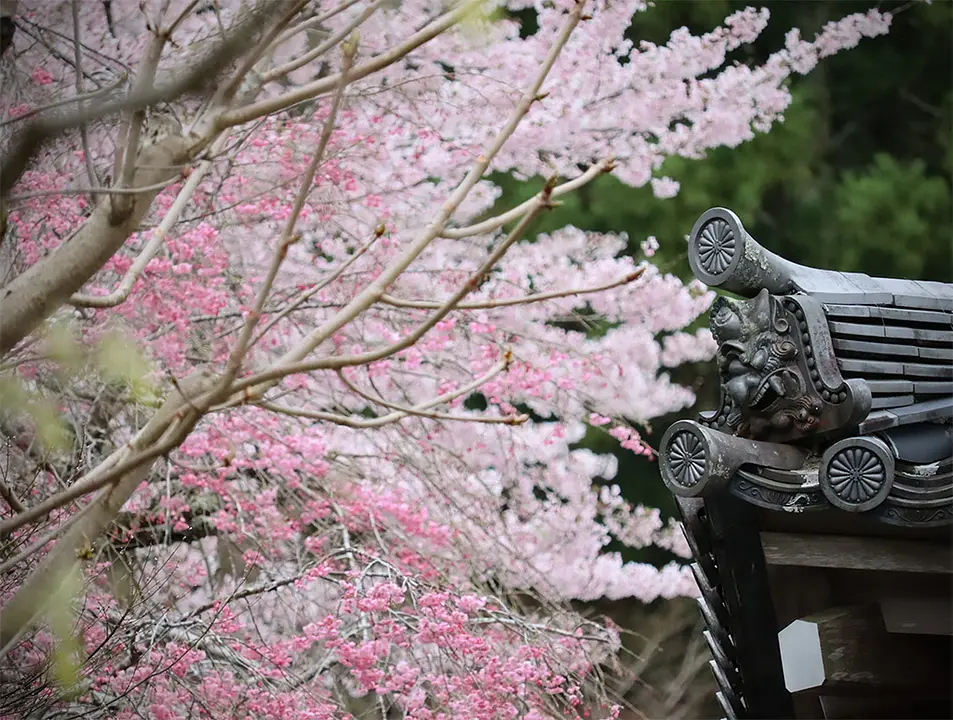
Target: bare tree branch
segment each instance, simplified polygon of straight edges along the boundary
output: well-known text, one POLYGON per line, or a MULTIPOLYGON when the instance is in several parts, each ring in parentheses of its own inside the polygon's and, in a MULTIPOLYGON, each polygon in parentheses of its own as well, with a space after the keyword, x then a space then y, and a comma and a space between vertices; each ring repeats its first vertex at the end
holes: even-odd
POLYGON ((224 375, 221 381, 222 391, 225 392, 239 370, 253 333, 262 313, 281 265, 286 257, 288 249, 296 240, 295 231, 298 219, 313 185, 317 170, 324 158, 324 154, 334 128, 345 89, 350 81, 349 74, 357 48, 356 39, 344 47, 344 59, 337 90, 334 96, 329 114, 324 123, 319 141, 311 160, 300 182, 299 190, 277 246, 271 266, 259 292, 252 312, 247 317, 238 340, 228 359, 224 375))
MULTIPOLYGON (((558 34, 531 86, 525 90, 509 119, 430 222, 404 252, 363 291, 325 323, 310 333, 298 345, 283 356, 272 370, 257 375, 258 381, 266 384, 256 388, 252 395, 260 396, 275 379, 287 375, 290 367, 302 368, 291 372, 309 371, 303 368, 318 369, 302 360, 332 335, 377 302, 386 290, 443 231, 456 209, 482 177, 502 147, 507 142, 538 97, 541 87, 570 36, 582 17, 581 5, 577 5, 558 34)), ((548 183, 543 194, 545 199, 533 198, 518 225, 487 262, 496 263, 512 243, 525 232, 536 215, 544 209, 552 206, 550 198, 554 183, 548 183)), ((448 302, 458 303, 473 287, 469 283, 448 302)), ((432 320, 434 324, 453 307, 449 306, 434 314, 432 320)), ((371 361, 390 354, 389 348, 384 356, 374 352, 364 354, 371 361)), ((426 323, 418 329, 422 334, 413 333, 414 343, 431 325, 426 323)), ((235 389, 245 389, 247 393, 252 384, 246 379, 235 389)), ((481 279, 486 270, 485 263, 479 272, 481 279)), ((452 13, 444 17, 445 22, 452 17, 452 13)), ((401 349, 408 345, 397 343, 401 349)), ((360 69, 354 71, 356 77, 360 69)))
POLYGON ((332 413, 311 411, 283 406, 268 402, 255 403, 266 409, 290 416, 332 422, 354 428, 374 428, 395 422, 407 416, 416 416, 434 419, 514 425, 522 424, 530 418, 524 414, 499 417, 472 415, 459 415, 430 411, 431 408, 470 394, 490 379, 506 369, 512 361, 511 355, 507 352, 503 360, 496 363, 483 375, 467 384, 422 403, 409 407, 394 404, 365 393, 351 383, 339 372, 339 377, 352 392, 369 401, 395 411, 377 418, 359 419, 332 413))
POLYGON ((312 50, 297 58, 285 64, 268 71, 262 77, 262 83, 265 84, 284 76, 293 71, 311 62, 325 54, 345 39, 358 27, 373 15, 382 4, 383 0, 376 0, 350 23, 312 50))
MULTIPOLYGON (((636 270, 622 278, 605 284, 583 288, 537 293, 515 298, 504 298, 492 300, 473 302, 460 302, 455 308, 459 310, 472 309, 487 309, 534 303, 550 299, 602 292, 632 282, 640 277, 644 271, 644 267, 636 270)), ((381 302, 397 307, 420 309, 438 309, 442 306, 441 302, 401 299, 386 294, 381 297, 381 302)))
POLYGON ((293 363, 276 365, 233 384, 231 391, 236 393, 226 406, 237 405, 259 397, 278 380, 291 374, 322 369, 334 369, 371 363, 390 356, 415 344, 444 317, 456 308, 457 304, 478 285, 479 281, 495 266, 513 244, 522 238, 535 219, 545 210, 552 207, 548 200, 548 196, 544 194, 526 214, 511 232, 493 251, 484 262, 457 291, 411 333, 391 344, 378 349, 351 356, 335 356, 313 361, 301 361, 293 363))
MULTIPOLYGON (((152 237, 126 272, 116 289, 104 296, 99 296, 76 293, 70 297, 69 304, 79 307, 91 307, 104 308, 119 305, 127 299, 136 281, 162 244, 165 238, 179 219, 186 206, 207 172, 211 169, 212 160, 205 160, 195 168, 157 228, 152 231, 152 237)), ((214 157, 226 142, 226 136, 222 135, 210 146, 209 155, 214 157)))
POLYGON ((26 508, 13 491, 3 480, 0 480, 0 498, 3 498, 14 512, 24 512, 26 508))
MULTIPOLYGON (((72 0, 71 4, 74 38, 75 83, 77 95, 81 96, 85 93, 82 70, 82 58, 79 13, 79 0, 72 0)), ((80 128, 81 139, 88 178, 91 186, 98 186, 100 182, 93 166, 88 135, 87 127, 83 124, 80 128)))
MULTIPOLYGON (((502 227, 508 223, 517 220, 530 206, 535 198, 530 198, 519 205, 499 215, 468 226, 457 228, 446 228, 441 232, 441 236, 450 239, 460 239, 476 235, 489 233, 502 227)), ((602 174, 611 172, 615 166, 611 158, 598 162, 591 166, 580 176, 557 186, 552 189, 551 197, 556 198, 580 188, 602 174)))
POLYGON ((304 19, 285 31, 272 43, 272 47, 276 47, 298 33, 319 26, 362 0, 345 0, 347 1, 324 13, 304 19))
MULTIPOLYGON (((139 143, 146 107, 123 111, 117 142, 113 173, 114 181, 117 187, 122 188, 132 187, 138 163, 139 143)), ((132 93, 140 94, 152 90, 162 52, 169 37, 156 29, 146 51, 136 75, 132 93)), ((117 225, 134 210, 135 199, 127 197, 110 197, 110 225, 117 225)))
MULTIPOLYGON (((113 223, 111 203, 106 199, 100 200, 95 210, 70 238, 61 243, 50 255, 41 259, 18 276, 0 291, 0 353, 6 353, 84 285, 119 249, 132 233, 136 232, 159 190, 134 195, 130 212, 117 224, 113 223)), ((157 144, 146 148, 140 153, 138 170, 131 184, 141 186, 159 185, 177 176, 190 155, 190 141, 180 136, 168 136, 157 144)))
MULTIPOLYGON (((335 74, 301 86, 293 91, 234 110, 222 113, 217 120, 217 126, 221 129, 240 124, 283 110, 303 101, 309 100, 333 90, 340 81, 340 74, 335 74)), ((359 80, 390 65, 415 49, 435 38, 458 23, 474 10, 474 5, 470 2, 465 2, 454 10, 442 16, 394 48, 377 56, 353 69, 350 74, 352 81, 359 80)))

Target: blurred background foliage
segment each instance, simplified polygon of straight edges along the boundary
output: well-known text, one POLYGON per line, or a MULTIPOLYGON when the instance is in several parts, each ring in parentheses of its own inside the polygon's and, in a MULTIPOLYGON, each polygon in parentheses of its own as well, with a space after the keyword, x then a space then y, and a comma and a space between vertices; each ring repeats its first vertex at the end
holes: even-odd
MULTIPOLYGON (((728 62, 759 63, 784 45, 784 33, 796 26, 808 40, 829 21, 874 7, 896 14, 888 36, 863 40, 858 47, 826 59, 808 76, 795 76, 789 84, 793 99, 782 123, 737 148, 718 148, 699 161, 670 157, 656 175, 673 177, 682 187, 675 199, 656 200, 649 187, 629 188, 609 175, 562 199, 565 204, 543 217, 536 229, 547 232, 569 224, 589 231, 628 232, 631 252, 638 257, 640 243, 653 234, 661 245, 653 260, 664 270, 690 280, 685 239, 698 215, 712 206, 734 209, 752 235, 767 248, 798 264, 884 276, 953 281, 951 178, 953 171, 953 1, 932 2, 833 0, 774 0, 763 2, 661 0, 634 18, 628 37, 664 45, 673 29, 684 26, 697 35, 713 29, 728 15, 749 5, 769 8, 771 22, 755 43, 730 55, 728 62)), ((592 429, 582 445, 599 452, 615 452, 621 461, 617 481, 630 501, 660 508, 667 517, 675 508, 658 475, 657 463, 624 452, 604 433, 592 429)), ((698 391, 697 407, 653 420, 648 442, 653 445, 672 421, 717 405, 718 391, 713 362, 678 368, 674 378, 698 391)), ((503 175, 493 178, 505 190, 498 206, 507 208, 539 191, 543 178, 523 182, 503 175)), ((624 550, 626 559, 664 564, 673 558, 664 551, 652 548, 640 551, 624 550)), ((524 33, 535 31, 532 10, 522 15, 524 33)))

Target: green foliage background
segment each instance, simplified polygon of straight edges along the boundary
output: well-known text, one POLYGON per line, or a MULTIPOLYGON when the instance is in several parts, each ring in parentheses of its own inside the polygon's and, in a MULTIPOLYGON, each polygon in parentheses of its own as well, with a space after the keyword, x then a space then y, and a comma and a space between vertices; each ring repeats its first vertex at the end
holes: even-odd
MULTIPOLYGON (((809 39, 829 21, 874 7, 896 13, 890 33, 885 37, 863 40, 858 47, 822 61, 810 75, 794 78, 790 85, 794 100, 781 123, 741 147, 715 149, 704 160, 669 159, 658 173, 679 180, 682 189, 676 198, 657 201, 648 187, 630 189, 609 175, 564 198, 564 205, 545 216, 537 229, 548 231, 570 224, 587 230, 628 233, 633 254, 648 235, 656 235, 661 247, 654 259, 666 270, 690 279, 685 238, 696 218, 712 205, 734 209, 752 235, 766 248, 800 264, 884 276, 953 281, 951 178, 953 171, 953 3, 947 0, 924 3, 841 0, 775 0, 759 3, 724 0, 658 0, 654 7, 636 16, 628 34, 634 41, 666 42, 672 29, 685 26, 697 34, 714 28, 729 14, 748 5, 768 7, 772 15, 768 28, 754 44, 735 53, 728 62, 757 63, 784 45, 784 33, 796 26, 809 39)), ((620 461, 619 483, 630 500, 672 511, 672 503, 659 478, 656 464, 616 450, 615 441, 593 430, 583 444, 597 451, 618 453, 620 461)), ((699 389, 699 406, 680 414, 656 419, 649 440, 658 439, 670 422, 716 404, 717 390, 711 364, 679 368, 676 379, 699 389)), ((508 207, 539 192, 543 179, 520 182, 508 177, 496 177, 505 192, 499 206, 508 207)), ((661 562, 670 558, 662 551, 627 552, 628 559, 661 562)), ((524 32, 533 32, 533 16, 525 14, 524 32)))

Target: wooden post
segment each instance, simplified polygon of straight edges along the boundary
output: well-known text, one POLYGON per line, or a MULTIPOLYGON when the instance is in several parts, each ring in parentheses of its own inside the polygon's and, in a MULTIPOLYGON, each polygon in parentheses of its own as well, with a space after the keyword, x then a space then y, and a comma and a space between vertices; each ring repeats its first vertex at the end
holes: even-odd
POLYGON ((712 545, 715 553, 723 597, 732 619, 731 631, 735 643, 742 680, 743 694, 747 707, 746 717, 764 720, 792 719, 794 712, 791 697, 784 685, 777 631, 778 626, 772 601, 765 562, 758 530, 757 509, 726 493, 705 500, 712 528, 712 545))
POLYGON ((794 621, 778 634, 786 689, 793 693, 808 691, 822 695, 881 694, 887 695, 901 693, 906 696, 947 695, 949 691, 950 643, 947 636, 888 633, 877 605, 835 608, 794 621))

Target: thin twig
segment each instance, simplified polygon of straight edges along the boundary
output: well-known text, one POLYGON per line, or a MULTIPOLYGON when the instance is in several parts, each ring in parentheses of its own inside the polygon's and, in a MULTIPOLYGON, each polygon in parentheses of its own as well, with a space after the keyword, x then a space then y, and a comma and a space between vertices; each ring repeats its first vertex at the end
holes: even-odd
POLYGON ((121 75, 110 84, 105 87, 84 94, 66 98, 56 101, 34 108, 23 114, 6 120, 0 121, 0 128, 16 123, 25 121, 36 116, 49 111, 69 104, 90 101, 110 95, 121 85, 126 81, 126 75, 121 75))
POLYGON ((174 80, 164 86, 130 93, 128 97, 109 102, 78 108, 74 111, 57 116, 39 117, 22 129, 14 139, 0 166, 0 199, 5 198, 19 179, 33 157, 46 142, 64 132, 107 116, 126 111, 134 111, 172 100, 186 93, 198 90, 214 82, 220 71, 247 50, 248 45, 254 36, 261 32, 263 21, 273 10, 272 3, 262 2, 254 11, 250 12, 236 29, 211 53, 204 59, 191 64, 188 70, 172 74, 174 80))
POLYGON ((323 289, 332 283, 338 278, 372 246, 383 233, 383 230, 375 232, 371 239, 363 245, 344 263, 328 277, 318 283, 313 287, 301 292, 288 306, 278 311, 276 316, 263 328, 259 332, 252 344, 256 344, 281 320, 323 289))
MULTIPOLYGON (((518 219, 529 207, 535 198, 530 198, 519 205, 500 215, 485 220, 475 224, 459 228, 447 228, 441 232, 441 237, 452 239, 460 239, 488 233, 518 219)), ((551 197, 556 198, 578 189, 602 174, 611 172, 615 167, 614 160, 610 158, 596 163, 587 169, 583 174, 576 178, 553 188, 551 197)))
MULTIPOLYGON (((116 459, 107 469, 103 470, 110 457, 95 470, 63 490, 17 515, 0 522, 0 536, 7 534, 31 522, 41 519, 54 510, 80 497, 87 495, 115 482, 126 473, 139 467, 145 463, 161 456, 178 446, 198 419, 196 410, 188 409, 177 416, 173 417, 159 440, 132 455, 128 455, 128 447, 114 454, 116 459)), ((135 439, 131 444, 135 446, 135 439)))
MULTIPOLYGON (((74 36, 75 83, 77 95, 81 96, 85 93, 83 80, 79 14, 79 0, 72 0, 71 7, 74 36)), ((80 126, 81 140, 87 172, 90 184, 95 187, 101 185, 93 165, 89 142, 87 126, 85 124, 80 126)))
POLYGON ((394 423, 408 416, 417 416, 429 419, 489 424, 520 425, 528 421, 529 416, 524 414, 499 417, 458 415, 440 412, 419 410, 415 407, 405 407, 400 411, 376 418, 360 419, 329 412, 313 411, 291 408, 268 402, 255 402, 256 406, 276 413, 294 417, 328 422, 356 429, 371 429, 394 423))
POLYGON ((459 415, 430 411, 431 408, 470 394, 500 372, 508 367, 512 359, 510 354, 506 353, 504 359, 496 363, 482 376, 462 386, 423 403, 410 407, 389 403, 381 398, 368 395, 351 383, 339 372, 339 377, 352 392, 371 402, 396 411, 377 418, 361 419, 347 417, 340 414, 291 408, 268 402, 255 403, 260 407, 289 416, 332 422, 354 428, 374 428, 395 422, 407 416, 418 416, 430 419, 513 425, 524 424, 529 418, 526 414, 510 415, 502 417, 459 415))
MULTIPOLYGON (((113 171, 114 185, 118 188, 130 188, 133 184, 137 163, 142 125, 145 119, 146 107, 129 110, 123 113, 117 137, 117 146, 113 171)), ((156 75, 163 48, 170 37, 156 28, 137 73, 132 90, 133 94, 144 93, 153 89, 156 75)), ((134 202, 130 197, 111 196, 112 206, 111 224, 117 225, 133 210, 134 202)))
POLYGON ((43 534, 40 538, 12 558, 0 565, 0 575, 6 572, 41 550, 51 541, 74 525, 94 508, 96 502, 90 502, 77 512, 73 513, 69 518, 59 525, 43 534))
POLYGON ((286 75, 324 55, 345 39, 357 28, 372 16, 385 0, 377 0, 361 13, 358 17, 318 46, 301 56, 285 64, 272 69, 262 75, 261 84, 266 84, 286 75))
POLYGON ((286 30, 272 43, 272 47, 276 47, 298 33, 319 25, 334 17, 362 0, 347 0, 347 1, 327 12, 304 20, 286 30))
POLYGON ((404 338, 380 349, 350 356, 336 356, 310 362, 304 361, 284 365, 280 364, 235 383, 231 389, 238 394, 229 401, 228 406, 255 399, 277 380, 291 374, 322 369, 338 369, 350 366, 367 364, 385 358, 413 345, 450 312, 455 308, 457 303, 477 286, 478 282, 499 260, 514 243, 522 237, 541 212, 550 206, 540 199, 526 214, 504 241, 499 244, 467 282, 434 313, 404 338))
POLYGON ((234 75, 223 85, 211 102, 211 106, 227 106, 233 99, 246 75, 250 72, 269 48, 278 35, 305 6, 309 0, 297 0, 291 3, 279 20, 273 24, 259 43, 244 59, 242 65, 234 75))
POLYGON ((14 512, 24 512, 26 508, 13 491, 3 480, 0 480, 0 495, 7 503, 14 512))
MULTIPOLYGON (((461 310, 487 309, 540 302, 546 300, 564 297, 601 292, 632 282, 642 276, 645 268, 643 266, 622 278, 602 285, 583 288, 537 293, 515 298, 507 298, 477 302, 459 303, 455 308, 461 310)), ((417 300, 406 300, 387 295, 382 295, 381 302, 397 307, 419 309, 438 309, 444 304, 440 302, 417 300)))
MULTIPOLYGON (((216 120, 217 127, 221 129, 242 124, 261 117, 275 113, 333 90, 340 81, 340 73, 302 85, 292 91, 240 108, 222 113, 216 120)), ((435 38, 459 22, 472 12, 472 6, 466 3, 434 21, 399 45, 355 68, 350 73, 352 82, 359 80, 392 64, 415 49, 435 38)))
POLYGON ((135 195, 153 192, 164 189, 181 181, 180 176, 152 185, 126 188, 112 187, 78 187, 55 190, 34 191, 8 196, 7 200, 11 203, 39 197, 64 196, 82 194, 88 194, 92 196, 109 195, 135 195))

